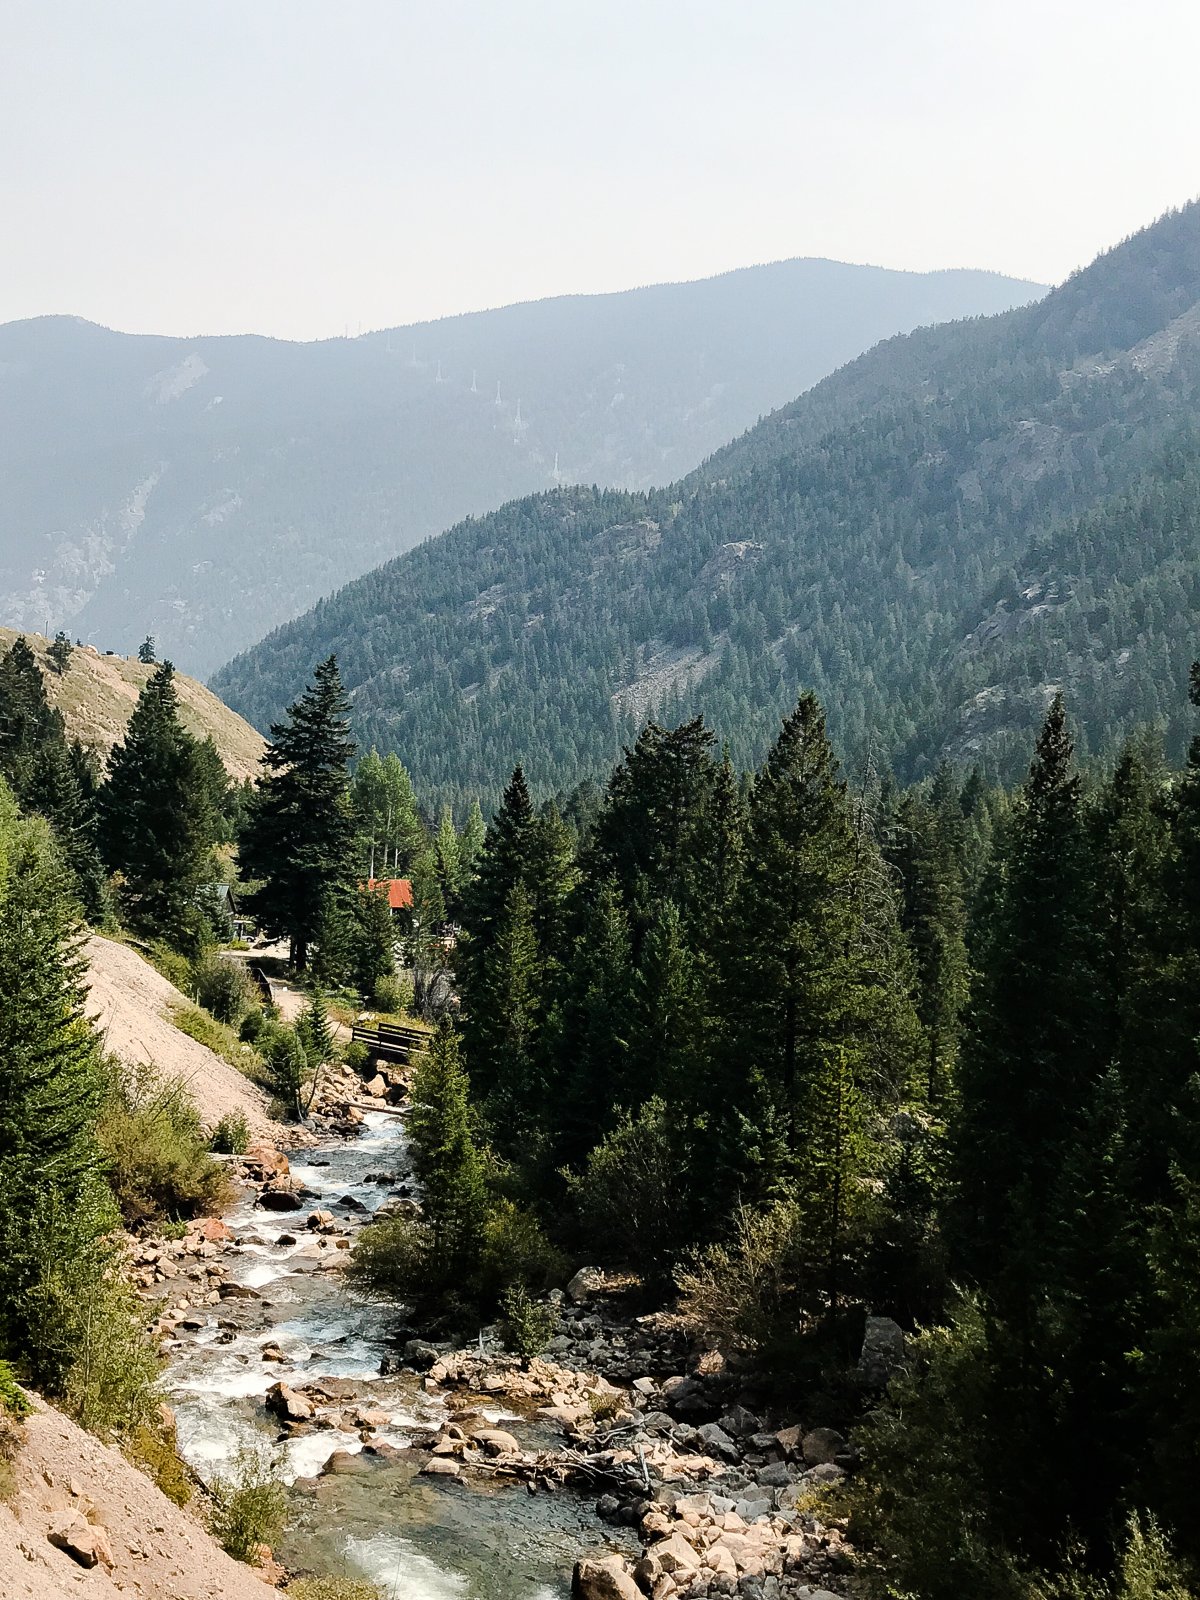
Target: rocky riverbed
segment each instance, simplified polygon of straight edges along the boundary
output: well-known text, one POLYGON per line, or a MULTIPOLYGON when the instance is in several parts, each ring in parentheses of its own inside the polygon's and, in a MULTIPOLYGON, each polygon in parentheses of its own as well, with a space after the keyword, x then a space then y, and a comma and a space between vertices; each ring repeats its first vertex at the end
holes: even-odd
POLYGON ((821 1491, 853 1467, 852 1452, 835 1432, 769 1413, 713 1350, 694 1350, 675 1318, 628 1315, 622 1285, 586 1268, 552 1296, 558 1324, 545 1356, 525 1363, 503 1350, 497 1328, 483 1328, 469 1348, 458 1350, 398 1331, 401 1315, 348 1289, 343 1274, 355 1231, 382 1207, 414 1205, 401 1112, 380 1103, 403 1099, 394 1083, 368 1100, 351 1079, 330 1086, 315 1144, 286 1153, 261 1144, 236 1163, 243 1198, 225 1220, 195 1223, 183 1239, 142 1242, 130 1266, 144 1292, 165 1302, 160 1325, 181 1453, 206 1481, 235 1468, 240 1452, 269 1452, 291 1489, 296 1515, 277 1557, 291 1570, 344 1570, 374 1577, 391 1600, 623 1600, 740 1594, 759 1600, 827 1594, 850 1567, 841 1532, 819 1516, 821 1491))

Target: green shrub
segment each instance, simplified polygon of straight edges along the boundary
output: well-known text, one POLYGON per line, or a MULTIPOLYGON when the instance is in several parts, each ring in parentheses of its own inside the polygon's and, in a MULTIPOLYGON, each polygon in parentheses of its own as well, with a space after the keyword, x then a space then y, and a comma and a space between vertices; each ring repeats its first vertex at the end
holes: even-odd
POLYGON ((294 1030, 279 1023, 272 1023, 261 1036, 260 1047, 263 1059, 267 1086, 276 1095, 288 1114, 300 1121, 307 1110, 304 1101, 304 1089, 312 1077, 307 1053, 301 1038, 294 1030))
POLYGON ((288 1508, 286 1490, 273 1464, 257 1451, 245 1450, 238 1455, 234 1476, 227 1478, 216 1478, 210 1486, 211 1504, 209 1521, 212 1533, 228 1554, 243 1562, 258 1564, 261 1558, 261 1546, 274 1546, 288 1524, 288 1508))
POLYGON ((193 967, 191 990, 200 1006, 222 1023, 236 1026, 240 1019, 258 1006, 258 993, 244 963, 210 952, 199 959, 193 967))
POLYGON ((569 1178, 569 1190, 585 1246, 591 1251, 602 1251, 606 1258, 628 1265, 659 1286, 669 1282, 672 1267, 690 1234, 685 1198, 688 1191, 681 1155, 684 1145, 668 1126, 665 1103, 655 1097, 642 1106, 635 1117, 626 1112, 614 1130, 589 1154, 583 1175, 569 1178))
POLYGON ((194 1480, 188 1467, 179 1454, 173 1431, 169 1434, 160 1428, 143 1425, 133 1431, 125 1445, 125 1454, 145 1473, 166 1496, 179 1506, 186 1506, 191 1500, 194 1490, 194 1480))
POLYGON ((183 992, 187 992, 191 984, 192 965, 186 956, 161 941, 157 941, 148 946, 142 945, 135 946, 148 956, 154 966, 170 983, 183 992))
POLYGON ((242 1017, 238 1031, 240 1040, 245 1043, 256 1044, 269 1024, 269 1019, 262 1008, 256 1008, 249 1011, 242 1017))
POLYGON ((366 1292, 401 1301, 413 1301, 428 1293, 436 1252, 432 1231, 423 1218, 397 1214, 382 1217, 361 1229, 355 1240, 348 1271, 366 1292))
POLYGON ((297 1578, 288 1583, 287 1594, 290 1600, 383 1600, 383 1593, 379 1586, 368 1580, 343 1576, 323 1575, 297 1578))
POLYGON ((105 1063, 108 1075, 107 1095, 97 1128, 97 1139, 106 1161, 109 1184, 128 1227, 220 1212, 231 1199, 231 1185, 223 1167, 212 1159, 195 1104, 180 1083, 162 1078, 151 1066, 131 1067, 110 1057, 105 1063))
POLYGON ((562 1279, 565 1268, 565 1257, 549 1243, 533 1215, 504 1197, 491 1202, 483 1225, 479 1286, 485 1304, 496 1305, 509 1289, 519 1287, 537 1295, 562 1279))
POLYGON ((24 1420, 32 1411, 31 1404, 17 1383, 8 1362, 0 1361, 0 1502, 11 1503, 16 1495, 17 1481, 14 1463, 24 1441, 24 1420))
POLYGON ((224 1114, 218 1122, 211 1135, 210 1148, 216 1153, 228 1155, 243 1155, 248 1148, 250 1141, 250 1128, 244 1113, 241 1110, 224 1114))
POLYGON ((111 1193, 102 1179, 93 1178, 68 1199, 52 1187, 39 1195, 23 1240, 23 1285, 18 1309, 24 1362, 34 1385, 60 1401, 79 1423, 101 1435, 126 1433, 152 1418, 159 1402, 157 1384, 160 1362, 148 1325, 155 1309, 141 1301, 123 1276, 123 1256, 113 1237, 119 1218, 111 1193))
POLYGON ((526 1358, 534 1357, 543 1351, 554 1333, 557 1319, 551 1307, 532 1300, 523 1285, 517 1285, 506 1290, 503 1300, 503 1315, 502 1330, 506 1348, 526 1358))
POLYGON ((32 1405, 18 1384, 10 1364, 6 1361, 0 1360, 0 1413, 15 1419, 21 1419, 32 1413, 32 1405))
POLYGON ((691 1256, 675 1275, 680 1292, 679 1310, 686 1322, 702 1334, 716 1338, 724 1347, 749 1352, 760 1351, 800 1323, 798 1240, 802 1232, 799 1211, 792 1201, 782 1201, 763 1211, 741 1207, 734 1216, 731 1237, 691 1256))
POLYGON ((170 1240, 178 1240, 187 1236, 188 1224, 182 1220, 163 1222, 158 1230, 161 1237, 170 1240))
POLYGON ((261 1054, 249 1045, 244 1045, 233 1028, 219 1022, 207 1012, 195 1006, 176 1003, 171 1008, 171 1020, 175 1027, 260 1084, 264 1082, 264 1068, 261 1054))
POLYGON ((364 1076, 371 1059, 368 1047, 360 1041, 351 1040, 343 1049, 343 1059, 346 1065, 359 1074, 364 1076))
POLYGON ((393 974, 387 974, 376 979, 370 997, 371 1003, 378 1012, 398 1016, 405 1016, 411 1013, 413 1002, 413 988, 410 980, 393 974))
POLYGON ((588 1394, 588 1404, 591 1415, 598 1422, 612 1422, 625 1403, 620 1393, 612 1393, 605 1391, 598 1391, 588 1394))

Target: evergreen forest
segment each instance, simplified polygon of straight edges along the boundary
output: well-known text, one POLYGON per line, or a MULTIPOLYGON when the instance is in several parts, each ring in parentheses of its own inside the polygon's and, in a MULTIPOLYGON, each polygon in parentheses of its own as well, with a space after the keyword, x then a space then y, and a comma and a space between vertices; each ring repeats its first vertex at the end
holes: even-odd
POLYGON ((1194 489, 1200 445, 1200 205, 1189 205, 1122 243, 1034 305, 888 340, 769 417, 676 484, 646 493, 563 487, 469 521, 355 581, 220 670, 212 685, 234 708, 265 729, 317 658, 337 652, 360 744, 401 753, 422 793, 462 815, 474 796, 493 804, 518 761, 540 795, 599 780, 649 716, 669 725, 700 713, 728 739, 736 766, 758 765, 801 690, 818 693, 846 756, 886 763, 906 782, 930 776, 943 758, 1011 784, 1057 691, 1075 704, 1080 758, 1112 757, 1139 725, 1160 724, 1172 759, 1183 759, 1189 624, 1200 584, 1194 489))

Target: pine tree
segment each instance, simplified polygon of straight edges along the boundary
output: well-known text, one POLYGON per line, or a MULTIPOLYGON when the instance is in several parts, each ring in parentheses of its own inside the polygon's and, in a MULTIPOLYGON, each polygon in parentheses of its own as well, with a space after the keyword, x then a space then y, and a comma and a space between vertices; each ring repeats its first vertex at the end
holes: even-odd
POLYGON ((642 957, 632 981, 628 1020, 623 1024, 629 1040, 621 1078, 614 1081, 617 1103, 632 1111, 652 1096, 660 1096, 666 1104, 683 1110, 696 1102, 696 1073, 703 1070, 708 1043, 706 1036, 706 998, 697 959, 688 942, 679 908, 670 900, 659 900, 643 945, 642 957))
POLYGON ((449 806, 443 808, 434 839, 434 845, 438 877, 446 916, 454 920, 458 914, 463 886, 463 872, 460 854, 460 843, 449 806))
POLYGON ((348 702, 341 685, 334 656, 317 666, 312 684, 288 710, 286 722, 271 726, 271 740, 262 759, 263 776, 251 803, 239 843, 242 876, 261 884, 246 899, 259 924, 272 936, 289 938, 292 963, 301 970, 307 966, 310 947, 319 931, 328 895, 348 889, 353 879, 354 823, 350 808, 348 767, 355 748, 348 732, 348 702))
POLYGON ((47 744, 63 742, 64 728, 61 714, 49 705, 42 673, 33 652, 24 637, 18 637, 0 661, 0 773, 22 803, 41 749, 47 744))
POLYGON ((350 976, 355 987, 368 1003, 373 1001, 379 980, 395 975, 397 936, 395 923, 385 889, 368 890, 364 888, 354 896, 353 929, 350 938, 350 976))
POLYGON ((74 877, 78 898, 89 921, 98 922, 104 918, 108 905, 105 874, 96 840, 98 817, 94 796, 83 791, 79 780, 77 762, 73 760, 70 749, 60 740, 52 740, 43 745, 36 758, 25 796, 26 808, 44 815, 53 827, 65 863, 74 877))
POLYGON ((137 659, 142 665, 153 665, 157 663, 156 642, 153 636, 147 636, 138 648, 137 659))
POLYGON ((806 694, 786 722, 756 781, 752 795, 737 930, 726 949, 723 982, 733 1053, 758 1070, 787 1127, 792 1155, 798 1159, 804 1138, 804 1107, 811 1086, 827 1071, 836 1051, 845 1050, 859 1088, 878 1102, 899 1094, 906 1085, 919 1035, 893 935, 894 907, 862 894, 859 878, 867 868, 875 871, 874 847, 856 833, 849 800, 826 735, 824 716, 813 695, 806 694))
POLYGON ((168 661, 157 668, 143 687, 122 742, 112 751, 107 778, 100 795, 100 842, 108 870, 122 874, 119 895, 123 911, 132 926, 183 944, 198 938, 201 920, 196 894, 213 873, 211 849, 217 830, 209 774, 195 739, 181 726, 173 668, 168 661))
POLYGON ((632 973, 629 926, 618 887, 613 880, 604 881, 590 894, 563 982, 561 1002, 554 1017, 550 1049, 555 1066, 554 1087, 546 1106, 560 1162, 577 1166, 613 1123, 613 1112, 621 1086, 628 1083, 627 1059, 632 973))
POLYGON ((966 911, 956 834, 962 823, 956 796, 947 792, 943 777, 930 800, 910 792, 897 805, 889 832, 888 857, 900 881, 900 922, 914 956, 918 1015, 924 1027, 928 1047, 924 1094, 931 1106, 945 1105, 953 1084, 963 1012, 967 999, 969 970, 966 946, 966 911))
POLYGON ((546 1083, 540 1037, 545 1009, 537 941, 530 899, 524 884, 517 882, 509 892, 503 921, 485 963, 472 1060, 477 1091, 484 1094, 495 1139, 502 1149, 511 1150, 530 1140, 546 1120, 546 1083))
POLYGON ((60 675, 64 673, 74 651, 69 637, 65 632, 60 630, 56 634, 47 651, 47 656, 55 671, 60 675))
POLYGON ((408 1127, 412 1143, 415 1174, 424 1196, 424 1214, 432 1234, 434 1265, 447 1284, 467 1278, 478 1259, 486 1201, 483 1165, 471 1126, 468 1079, 461 1060, 457 1037, 451 1022, 445 1018, 439 1023, 428 1051, 421 1057, 412 1082, 408 1127))
POLYGON ((0 1061, 0 1338, 6 1355, 24 1358, 35 1381, 57 1384, 69 1366, 72 1352, 57 1347, 39 1288, 45 1267, 38 1254, 38 1218, 49 1203, 93 1221, 73 1234, 74 1248, 86 1252, 115 1221, 113 1207, 95 1204, 103 1188, 94 1131, 102 1095, 96 1039, 84 1016, 84 966, 79 953, 80 934, 70 890, 48 827, 43 820, 19 820, 12 797, 0 782, 0 1061))
POLYGON ((460 842, 460 860, 462 868, 468 879, 473 876, 485 845, 486 829, 479 801, 476 797, 472 802, 460 842))
POLYGON ((1081 1106, 1088 1103, 1097 1080, 1096 949, 1090 891, 1091 869, 1072 745, 1060 696, 1048 715, 1006 847, 999 901, 982 949, 984 964, 970 1009, 960 1071, 961 1104, 953 1139, 956 1183, 955 1229, 959 1259, 979 1283, 996 1290, 1008 1275, 1013 1302, 1029 1301, 1039 1270, 1040 1245, 1050 1221, 1051 1196, 1081 1106))

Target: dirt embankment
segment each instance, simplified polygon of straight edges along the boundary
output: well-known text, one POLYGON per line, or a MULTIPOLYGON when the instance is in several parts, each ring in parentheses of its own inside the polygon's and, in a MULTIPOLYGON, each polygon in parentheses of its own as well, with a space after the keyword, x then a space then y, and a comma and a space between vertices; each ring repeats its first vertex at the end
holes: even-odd
POLYGON ((7 1600, 116 1600, 119 1595, 150 1600, 268 1600, 277 1593, 246 1567, 226 1555, 191 1515, 175 1505, 113 1446, 106 1446, 53 1409, 35 1401, 36 1411, 25 1424, 25 1441, 14 1464, 18 1489, 10 1505, 0 1504, 0 1596, 7 1600), (90 1567, 50 1539, 71 1543, 73 1526, 75 1545, 100 1551, 90 1567))
POLYGON ((87 1010, 105 1041, 105 1048, 131 1064, 151 1063, 165 1074, 185 1082, 206 1124, 212 1126, 225 1114, 241 1110, 254 1136, 275 1139, 281 1130, 270 1118, 266 1095, 235 1068, 174 1026, 169 1018, 172 1005, 187 1004, 186 997, 130 947, 93 934, 86 943, 90 992, 87 1010))

